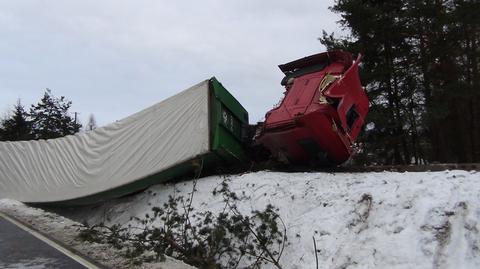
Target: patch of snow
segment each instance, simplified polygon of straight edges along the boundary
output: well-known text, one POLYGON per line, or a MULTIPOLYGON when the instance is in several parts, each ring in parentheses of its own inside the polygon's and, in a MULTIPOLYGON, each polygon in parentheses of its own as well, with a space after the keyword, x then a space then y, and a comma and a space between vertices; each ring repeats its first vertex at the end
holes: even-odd
MULTIPOLYGON (((248 214, 253 210, 262 210, 270 203, 279 208, 279 213, 286 224, 289 243, 281 260, 285 268, 315 268, 315 255, 312 238, 316 241, 320 268, 480 268, 480 172, 456 170, 437 172, 420 172, 336 173, 283 173, 266 171, 230 176, 230 187, 241 199, 236 206, 244 214, 248 214)), ((108 202, 103 205, 70 212, 69 216, 79 220, 85 220, 91 224, 98 223, 129 225, 131 216, 142 218, 155 206, 162 206, 171 194, 188 196, 192 189, 192 182, 181 182, 176 184, 164 184, 153 186, 139 194, 108 202)), ((219 186, 223 179, 220 175, 199 179, 196 187, 198 191, 195 195, 193 205, 196 211, 206 211, 219 212, 223 206, 222 198, 212 195, 212 190, 219 186)))
POLYGON ((366 124, 366 131, 369 131, 374 129, 375 127, 375 123, 373 122, 368 122, 370 123, 366 124))
POLYGON ((7 269, 39 269, 50 268, 50 265, 55 262, 55 260, 41 257, 34 257, 36 258, 27 261, 15 263, 11 263, 7 264, 0 261, 0 268, 7 269))

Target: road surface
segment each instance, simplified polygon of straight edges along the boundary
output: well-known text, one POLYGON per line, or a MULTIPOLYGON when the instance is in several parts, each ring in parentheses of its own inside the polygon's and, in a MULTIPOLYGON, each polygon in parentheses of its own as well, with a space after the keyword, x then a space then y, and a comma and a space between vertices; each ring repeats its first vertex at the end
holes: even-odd
POLYGON ((95 265, 34 231, 18 222, 0 213, 0 268, 11 269, 23 269, 64 268, 73 269, 100 268, 95 265))

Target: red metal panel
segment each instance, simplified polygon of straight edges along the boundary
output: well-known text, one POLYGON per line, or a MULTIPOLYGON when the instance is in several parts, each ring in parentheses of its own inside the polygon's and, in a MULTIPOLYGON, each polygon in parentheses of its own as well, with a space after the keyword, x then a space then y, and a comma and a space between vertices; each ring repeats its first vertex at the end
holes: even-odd
POLYGON ((339 103, 337 111, 342 124, 343 129, 348 132, 351 140, 354 141, 357 137, 360 131, 367 113, 368 112, 369 102, 367 97, 361 85, 358 70, 358 66, 362 57, 358 57, 354 64, 345 72, 341 79, 326 90, 325 89, 324 95, 332 98, 337 98, 341 99, 339 103), (351 128, 348 126, 346 117, 348 110, 353 107, 359 115, 358 119, 356 120, 351 128))

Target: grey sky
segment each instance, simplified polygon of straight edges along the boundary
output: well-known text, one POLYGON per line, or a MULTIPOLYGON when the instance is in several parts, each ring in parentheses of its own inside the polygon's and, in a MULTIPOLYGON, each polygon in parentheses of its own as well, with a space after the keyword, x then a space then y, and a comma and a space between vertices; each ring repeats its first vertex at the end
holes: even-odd
POLYGON ((219 1, 214 0, 192 1, 116 0, 88 1, 6 0, 0 2, 0 110, 2 114, 9 110, 19 97, 25 105, 36 103, 43 94, 43 89, 50 88, 56 96, 64 95, 73 102, 73 111, 79 111, 83 125, 91 112, 95 115, 97 122, 101 125, 120 119, 160 101, 202 80, 215 76, 245 107, 250 113, 250 121, 255 122, 262 119, 265 113, 281 98, 283 90, 279 83, 282 75, 276 65, 325 50, 316 39, 324 29, 330 32, 341 32, 337 24, 340 17, 327 9, 334 1, 308 0, 284 1, 265 0, 219 1))

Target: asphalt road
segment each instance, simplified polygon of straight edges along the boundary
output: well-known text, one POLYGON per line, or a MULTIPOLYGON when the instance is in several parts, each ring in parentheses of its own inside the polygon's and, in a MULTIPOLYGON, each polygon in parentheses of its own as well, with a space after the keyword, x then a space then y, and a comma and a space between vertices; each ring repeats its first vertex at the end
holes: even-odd
POLYGON ((55 248, 47 241, 43 241, 6 219, 0 215, 0 268, 11 269, 15 268, 30 269, 57 268, 80 269, 89 268, 84 266, 55 248))

